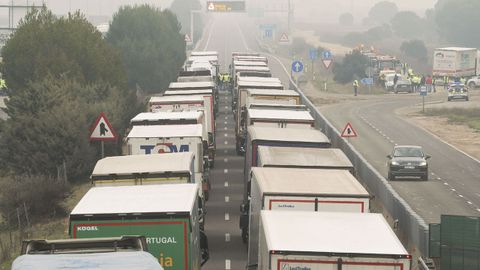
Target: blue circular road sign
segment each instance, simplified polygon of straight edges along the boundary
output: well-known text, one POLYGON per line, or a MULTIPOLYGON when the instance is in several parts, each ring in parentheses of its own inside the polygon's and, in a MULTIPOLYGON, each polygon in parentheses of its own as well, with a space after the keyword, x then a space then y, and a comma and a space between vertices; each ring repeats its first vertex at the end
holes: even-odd
POLYGON ((304 67, 302 62, 298 61, 294 61, 293 63, 292 61, 292 71, 295 72, 302 72, 304 67))

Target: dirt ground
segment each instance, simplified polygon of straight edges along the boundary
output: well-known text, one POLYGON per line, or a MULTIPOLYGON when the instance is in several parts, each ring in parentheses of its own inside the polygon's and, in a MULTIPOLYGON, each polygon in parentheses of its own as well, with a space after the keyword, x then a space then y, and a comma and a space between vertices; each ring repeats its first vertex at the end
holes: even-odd
MULTIPOLYGON (((408 107, 397 110, 395 113, 399 115, 404 119, 415 125, 420 127, 433 134, 442 140, 450 144, 480 161, 480 133, 465 125, 453 124, 449 123, 447 118, 442 117, 428 116, 421 114, 421 106, 415 107, 408 107)), ((314 89, 311 84, 304 88, 305 93, 315 105, 326 105, 330 104, 348 102, 354 98, 350 95, 334 94, 325 94, 314 89)), ((480 109, 480 90, 478 89, 471 92, 470 101, 466 102, 440 102, 426 105, 426 109, 433 108, 449 108, 453 107, 474 108, 480 109)), ((362 99, 378 99, 387 97, 381 96, 356 97, 362 99)))

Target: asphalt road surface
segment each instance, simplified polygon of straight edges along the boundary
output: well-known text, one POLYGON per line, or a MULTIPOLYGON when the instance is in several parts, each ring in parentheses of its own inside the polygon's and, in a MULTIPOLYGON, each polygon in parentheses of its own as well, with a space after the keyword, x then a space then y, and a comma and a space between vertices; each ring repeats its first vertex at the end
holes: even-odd
MULTIPOLYGON (((356 148, 382 175, 387 176, 386 155, 390 153, 395 144, 411 144, 423 146, 426 153, 432 156, 429 162, 429 181, 425 182, 417 179, 399 179, 390 182, 396 190, 427 223, 439 222, 441 214, 446 214, 476 216, 480 215, 480 165, 478 161, 471 158, 445 143, 426 131, 412 124, 395 114, 396 109, 411 106, 422 101, 417 94, 406 94, 402 95, 390 95, 359 101, 320 107, 321 111, 338 130, 342 129, 349 121, 360 136, 350 140, 356 148)), ((430 97, 427 101, 433 101, 446 98, 442 94, 435 97, 430 97)))

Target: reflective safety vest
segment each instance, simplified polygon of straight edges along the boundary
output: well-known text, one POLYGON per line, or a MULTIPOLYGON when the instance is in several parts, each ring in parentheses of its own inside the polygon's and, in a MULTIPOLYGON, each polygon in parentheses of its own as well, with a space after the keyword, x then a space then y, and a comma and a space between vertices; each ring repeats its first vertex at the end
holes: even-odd
POLYGON ((358 87, 359 85, 359 84, 358 80, 354 80, 353 85, 354 87, 358 87))
POLYGON ((1 79, 0 80, 0 89, 7 88, 7 86, 5 80, 1 79))
POLYGON ((230 75, 229 74, 225 74, 224 76, 223 74, 223 78, 224 82, 230 82, 230 75))

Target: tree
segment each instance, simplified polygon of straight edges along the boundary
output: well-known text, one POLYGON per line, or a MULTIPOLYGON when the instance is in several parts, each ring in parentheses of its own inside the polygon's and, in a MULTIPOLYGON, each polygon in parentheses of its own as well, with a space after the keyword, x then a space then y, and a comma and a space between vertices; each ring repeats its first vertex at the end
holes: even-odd
POLYGON ((299 37, 295 37, 294 39, 293 37, 292 43, 290 46, 292 55, 297 55, 301 54, 307 50, 308 46, 304 38, 299 37))
POLYGON ((412 38, 420 36, 424 33, 424 28, 425 22, 417 15, 413 12, 409 11, 403 11, 396 14, 391 21, 392 28, 395 34, 403 38, 412 38))
POLYGON ((367 57, 361 54, 361 52, 355 50, 351 53, 347 54, 341 63, 336 63, 333 69, 334 77, 334 81, 344 84, 350 82, 356 78, 362 78, 366 77, 365 71, 368 65, 368 61, 367 57))
POLYGON ((344 13, 339 16, 339 24, 343 26, 352 26, 354 22, 354 18, 352 14, 350 13, 344 13))
POLYGON ((464 0, 446 1, 437 4, 435 10, 435 20, 441 36, 448 41, 460 46, 475 47, 480 47, 480 35, 478 35, 478 28, 480 24, 480 16, 478 16, 478 12, 480 9, 480 1, 476 0, 464 0))
POLYGON ((120 88, 126 87, 126 75, 118 51, 102 40, 101 34, 80 13, 70 14, 66 17, 57 18, 45 6, 40 9, 35 9, 27 14, 19 23, 18 28, 2 49, 3 65, 3 74, 10 87, 15 91, 20 91, 31 81, 42 79, 50 74, 57 78, 66 77, 74 79, 82 83, 92 83, 100 81, 107 82, 120 88))
POLYGON ((126 66, 129 86, 134 87, 138 85, 150 92, 164 90, 171 81, 175 80, 178 72, 181 68, 186 58, 184 37, 180 32, 180 26, 174 14, 168 10, 162 11, 154 7, 146 5, 138 6, 124 6, 118 12, 114 14, 107 36, 107 41, 120 50, 126 66))
POLYGON ((419 59, 420 60, 425 60, 427 59, 428 51, 423 41, 419 40, 412 40, 404 42, 400 45, 400 49, 406 56, 419 59))
POLYGON ((379 23, 388 23, 395 15, 398 11, 398 8, 396 4, 392 2, 386 1, 376 3, 370 10, 369 13, 369 19, 372 21, 379 23))
MULTIPOLYGON (((171 4, 170 9, 177 17, 181 25, 181 33, 190 35, 191 31, 190 27, 191 25, 191 10, 201 10, 202 6, 199 0, 174 0, 171 4)), ((194 32, 192 37, 195 42, 199 40, 201 37, 203 29, 203 20, 200 13, 193 13, 194 27, 194 32)))
MULTIPOLYGON (((0 141, 0 158, 2 162, 2 168, 15 175, 21 174, 54 176, 57 172, 57 167, 66 162, 69 179, 76 180, 89 174, 97 156, 97 149, 88 140, 90 126, 100 112, 106 112, 112 125, 121 135, 128 125, 128 121, 135 113, 133 109, 137 109, 134 94, 123 92, 106 84, 83 85, 75 81, 64 79, 56 79, 49 75, 42 81, 32 82, 22 91, 12 96, 6 104, 9 117, 2 126, 0 141)), ((110 153, 119 154, 119 150, 111 149, 110 153)))

